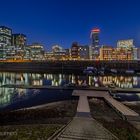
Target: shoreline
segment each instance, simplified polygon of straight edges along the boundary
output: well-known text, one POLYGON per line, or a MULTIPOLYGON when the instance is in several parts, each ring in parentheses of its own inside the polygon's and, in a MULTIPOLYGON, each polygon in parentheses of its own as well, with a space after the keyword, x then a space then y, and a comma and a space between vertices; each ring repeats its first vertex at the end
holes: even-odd
POLYGON ((51 61, 40 61, 22 62, 0 62, 0 71, 18 71, 39 72, 50 72, 48 71, 55 72, 60 72, 69 73, 72 71, 76 73, 83 73, 83 70, 88 67, 90 66, 98 68, 101 68, 105 66, 108 68, 106 69, 116 69, 120 71, 121 73, 125 73, 123 72, 128 69, 128 65, 129 65, 129 69, 132 69, 138 71, 136 72, 140 72, 140 61, 106 61, 88 60, 75 60, 77 61, 71 60, 67 60, 63 61, 57 60, 53 60, 51 61))
POLYGON ((52 108, 53 106, 60 105, 60 104, 68 102, 70 100, 67 100, 63 101, 59 101, 50 103, 46 103, 41 105, 31 106, 32 107, 23 108, 15 110, 13 111, 20 111, 25 110, 29 110, 32 109, 30 110, 35 109, 42 109, 47 107, 48 109, 48 107, 52 108))

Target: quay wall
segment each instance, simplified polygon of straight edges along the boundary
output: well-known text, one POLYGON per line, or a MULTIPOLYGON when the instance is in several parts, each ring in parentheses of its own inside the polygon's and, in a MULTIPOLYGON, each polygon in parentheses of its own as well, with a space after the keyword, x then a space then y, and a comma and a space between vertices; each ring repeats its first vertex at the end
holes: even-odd
POLYGON ((127 69, 132 69, 138 71, 140 70, 140 61, 87 61, 81 61, 75 60, 77 61, 40 61, 22 62, 0 62, 0 71, 23 71, 34 72, 32 71, 39 72, 74 72, 79 72, 77 73, 83 72, 83 70, 87 67, 93 67, 91 66, 98 68, 104 67, 108 69, 117 69, 123 71, 127 69))

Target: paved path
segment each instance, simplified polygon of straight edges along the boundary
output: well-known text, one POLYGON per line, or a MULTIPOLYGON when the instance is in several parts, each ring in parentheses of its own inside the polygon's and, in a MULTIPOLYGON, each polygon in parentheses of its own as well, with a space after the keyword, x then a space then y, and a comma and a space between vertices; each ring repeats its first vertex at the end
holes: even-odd
POLYGON ((91 117, 90 113, 90 109, 87 97, 85 96, 79 96, 79 100, 78 104, 77 109, 76 117, 91 117))
POLYGON ((61 134, 60 132, 60 135, 56 138, 53 140, 119 140, 106 129, 95 120, 91 118, 77 117, 75 117, 72 121, 66 128, 66 130, 65 128, 61 134))
POLYGON ((68 124, 68 126, 59 133, 53 140, 118 140, 118 138, 117 138, 106 129, 99 123, 90 116, 90 110, 88 101, 87 96, 83 95, 82 94, 79 98, 79 100, 77 108, 77 112, 76 117, 74 117, 72 121, 68 124))
POLYGON ((126 116, 138 117, 139 115, 139 114, 129 108, 120 102, 112 98, 112 96, 110 96, 108 92, 102 91, 94 91, 78 90, 74 90, 73 93, 74 96, 84 96, 88 97, 87 96, 89 97, 104 98, 106 101, 107 102, 114 108, 123 115, 126 116))
POLYGON ((77 108, 77 112, 90 112, 89 104, 88 101, 87 97, 83 96, 81 96, 80 95, 78 104, 77 108))

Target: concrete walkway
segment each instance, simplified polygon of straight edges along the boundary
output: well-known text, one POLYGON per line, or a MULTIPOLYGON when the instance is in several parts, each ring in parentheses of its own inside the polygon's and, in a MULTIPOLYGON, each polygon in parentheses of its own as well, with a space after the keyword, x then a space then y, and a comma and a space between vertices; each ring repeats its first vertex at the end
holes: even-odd
POLYGON ((128 118, 133 117, 139 117, 139 114, 132 110, 126 106, 124 105, 120 102, 112 98, 114 97, 110 96, 108 92, 104 91, 94 91, 78 90, 74 90, 73 93, 74 96, 80 96, 78 97, 82 96, 86 96, 86 98, 88 97, 103 98, 104 98, 105 101, 111 106, 119 113, 123 116, 127 117, 125 118, 130 117, 128 118))
POLYGON ((106 129, 99 123, 90 116, 90 110, 88 101, 87 96, 83 95, 79 96, 79 101, 78 103, 76 117, 74 117, 72 121, 52 140, 118 140, 118 138, 116 137, 106 129))
POLYGON ((76 117, 91 117, 90 112, 90 110, 88 100, 86 96, 79 96, 79 100, 78 104, 77 109, 76 117))
POLYGON ((60 135, 56 136, 58 137, 53 140, 119 140, 113 135, 106 129, 95 120, 91 118, 77 117, 75 117, 71 122, 60 134, 60 135))

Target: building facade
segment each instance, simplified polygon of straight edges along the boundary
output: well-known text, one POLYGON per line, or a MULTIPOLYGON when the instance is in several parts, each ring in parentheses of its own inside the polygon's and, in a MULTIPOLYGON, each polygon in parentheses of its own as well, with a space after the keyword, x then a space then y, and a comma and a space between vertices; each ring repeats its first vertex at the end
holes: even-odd
POLYGON ((125 51, 128 55, 128 59, 131 60, 137 60, 138 59, 137 56, 137 49, 134 44, 134 40, 133 39, 130 39, 126 40, 119 40, 117 43, 117 48, 120 52, 121 55, 122 50, 124 52, 125 51))
POLYGON ((100 60, 111 60, 116 59, 116 54, 115 49, 111 46, 102 46, 100 49, 100 57, 99 55, 100 60))
POLYGON ((83 46, 79 46, 79 56, 81 60, 88 60, 89 58, 89 46, 87 45, 83 46))
POLYGON ((5 48, 6 50, 6 44, 4 43, 0 43, 0 60, 6 60, 6 53, 5 48))
POLYGON ((12 34, 12 46, 21 47, 23 47, 27 45, 26 42, 27 40, 26 35, 22 34, 12 34))
POLYGON ((16 56, 15 54, 16 59, 23 60, 26 56, 25 57, 26 53, 26 49, 25 51, 26 43, 26 39, 27 41, 26 36, 27 35, 21 34, 12 34, 12 42, 11 42, 13 47, 14 45, 16 49, 16 56))
POLYGON ((117 48, 121 48, 130 50, 135 47, 134 44, 134 40, 133 39, 130 39, 126 40, 119 40, 117 43, 117 48))
POLYGON ((138 47, 137 50, 137 59, 140 60, 140 47, 138 47))
POLYGON ((0 43, 4 43, 2 44, 9 46, 7 45, 11 46, 11 41, 12 33, 12 29, 9 28, 4 26, 0 26, 0 43))
POLYGON ((100 60, 133 60, 133 52, 132 54, 131 50, 127 50, 126 48, 114 48, 111 46, 102 46, 100 50, 100 60))
POLYGON ((71 47, 71 59, 74 60, 78 60, 80 58, 79 53, 79 46, 77 42, 74 42, 71 47))
POLYGON ((64 60, 68 59, 68 54, 69 56, 68 52, 69 53, 67 49, 63 49, 61 46, 57 45, 53 46, 52 49, 53 57, 52 58, 56 60, 64 60))
POLYGON ((30 60, 44 60, 44 49, 43 45, 42 45, 38 43, 33 43, 32 45, 28 46, 30 51, 30 60))
POLYGON ((133 52, 132 51, 125 48, 116 48, 116 60, 133 60, 133 52))
POLYGON ((100 52, 99 48, 100 50, 99 41, 99 37, 100 29, 98 28, 93 28, 95 29, 91 30, 91 36, 90 34, 91 42, 91 47, 92 55, 92 59, 96 60, 99 59, 99 50, 100 52))

